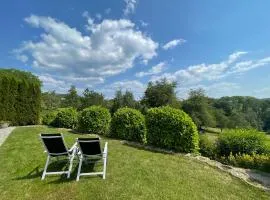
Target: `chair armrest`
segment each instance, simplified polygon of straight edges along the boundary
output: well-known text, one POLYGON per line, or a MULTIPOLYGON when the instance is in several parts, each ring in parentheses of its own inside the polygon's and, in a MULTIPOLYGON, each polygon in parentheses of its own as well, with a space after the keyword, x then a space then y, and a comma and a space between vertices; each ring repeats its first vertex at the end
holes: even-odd
POLYGON ((72 152, 77 149, 77 143, 74 143, 72 147, 67 151, 72 152))

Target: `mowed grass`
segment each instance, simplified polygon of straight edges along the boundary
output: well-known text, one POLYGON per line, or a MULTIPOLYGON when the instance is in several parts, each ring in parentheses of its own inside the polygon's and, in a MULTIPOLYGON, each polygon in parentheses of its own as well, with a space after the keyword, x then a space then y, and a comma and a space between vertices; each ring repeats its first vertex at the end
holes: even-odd
POLYGON ((123 144, 119 141, 105 138, 101 141, 108 141, 109 154, 108 157, 107 180, 104 180, 100 177, 89 177, 81 178, 79 182, 75 181, 77 169, 77 164, 75 162, 71 179, 67 179, 62 176, 47 176, 43 182, 40 179, 47 155, 43 153, 43 147, 37 135, 41 132, 63 132, 66 142, 70 147, 74 142, 77 135, 64 130, 44 127, 22 127, 16 128, 6 141, 0 148, 0 200, 10 199, 48 199, 52 200, 69 199, 98 199, 173 199, 199 199, 222 199, 226 200, 231 199, 235 200, 240 199, 270 199, 269 193, 258 189, 244 183, 238 179, 198 161, 183 156, 157 153, 128 146, 123 144))

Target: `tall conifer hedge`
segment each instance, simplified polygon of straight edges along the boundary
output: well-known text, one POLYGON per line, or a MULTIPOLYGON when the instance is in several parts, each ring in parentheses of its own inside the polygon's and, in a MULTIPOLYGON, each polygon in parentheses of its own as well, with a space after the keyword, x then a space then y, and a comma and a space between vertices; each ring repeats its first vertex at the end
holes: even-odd
POLYGON ((11 69, 0 69, 0 121, 10 121, 14 125, 23 125, 38 124, 39 120, 41 108, 41 84, 40 80, 29 72, 27 72, 11 69))

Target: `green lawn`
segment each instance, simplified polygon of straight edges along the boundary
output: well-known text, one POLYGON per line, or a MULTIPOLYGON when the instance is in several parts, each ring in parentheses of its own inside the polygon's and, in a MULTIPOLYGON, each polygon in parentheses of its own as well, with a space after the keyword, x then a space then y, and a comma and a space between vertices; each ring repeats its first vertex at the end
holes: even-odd
MULTIPOLYGON (((120 141, 108 139, 102 139, 107 141, 109 149, 107 179, 103 180, 99 177, 87 177, 81 178, 79 182, 75 182, 76 167, 74 167, 71 179, 67 180, 65 177, 55 176, 47 176, 44 182, 40 178, 45 162, 46 156, 43 152, 43 147, 38 137, 39 132, 59 132, 60 130, 51 128, 41 127, 29 127, 27 128, 17 128, 0 148, 0 200, 11 199, 51 199, 91 199, 154 199, 214 199, 246 199, 270 199, 270 194, 248 185, 226 173, 222 172, 207 165, 183 156, 172 155, 152 152, 136 148, 121 144, 120 141)), ((78 135, 65 131, 61 130, 64 134, 65 139, 68 144, 72 145, 78 135)))

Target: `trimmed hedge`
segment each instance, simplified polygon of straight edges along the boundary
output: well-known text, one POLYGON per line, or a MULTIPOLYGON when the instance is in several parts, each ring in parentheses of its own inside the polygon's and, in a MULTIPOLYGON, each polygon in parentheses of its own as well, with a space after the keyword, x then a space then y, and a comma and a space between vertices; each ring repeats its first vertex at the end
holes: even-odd
POLYGON ((266 136, 265 134, 254 129, 232 129, 220 134, 218 140, 218 151, 219 155, 224 156, 229 156, 231 152, 233 155, 240 154, 248 154, 250 155, 255 153, 258 154, 265 153, 266 149, 266 136))
POLYGON ((41 83, 37 77, 28 72, 21 71, 12 69, 1 69, 0 72, 0 121, 10 121, 14 125, 23 125, 38 124, 40 119, 41 105, 41 83))
POLYGON ((73 108, 71 107, 67 107, 69 108, 62 108, 58 109, 58 111, 55 118, 51 123, 51 125, 58 127, 67 128, 76 128, 78 120, 78 115, 77 111, 73 108))
POLYGON ((82 131, 90 133, 95 134, 107 135, 109 131, 110 127, 111 117, 110 113, 108 109, 100 106, 91 106, 91 107, 84 109, 79 115, 78 124, 78 128, 81 132, 82 131))
POLYGON ((135 109, 129 108, 125 107, 127 108, 121 108, 116 111, 113 116, 111 126, 111 131, 110 136, 122 139, 144 143, 146 143, 146 130, 145 119, 144 115, 141 114, 141 112, 135 109))
POLYGON ((58 112, 56 111, 50 111, 48 112, 44 114, 43 113, 42 120, 42 124, 47 125, 53 125, 54 122, 58 112))
POLYGON ((147 143, 158 147, 171 149, 176 151, 183 152, 198 152, 199 148, 199 137, 196 125, 195 125, 190 116, 181 110, 172 108, 168 106, 164 107, 154 108, 149 109, 146 115, 146 125, 148 133, 147 136, 147 143))

